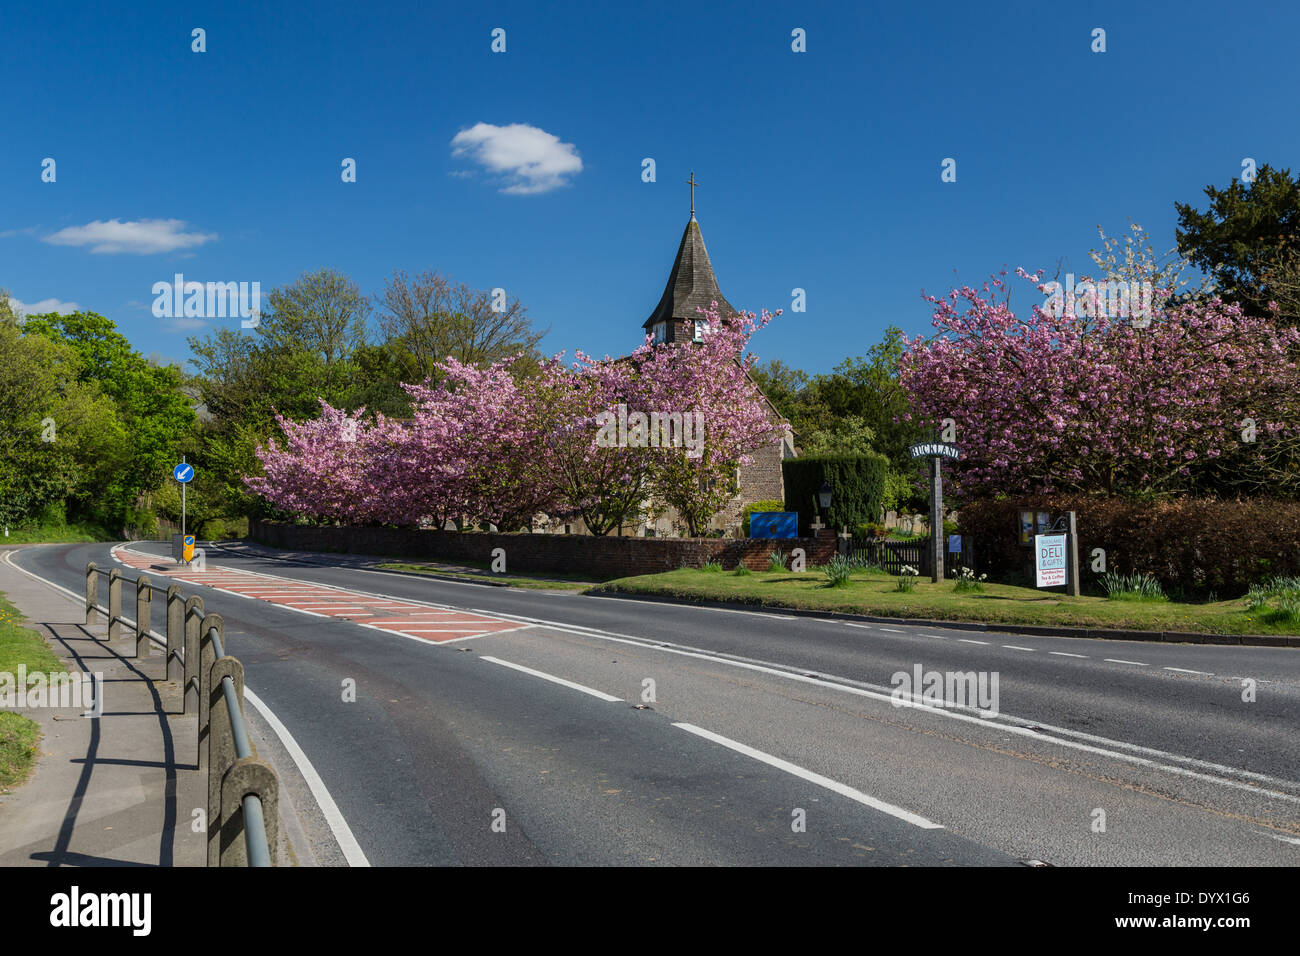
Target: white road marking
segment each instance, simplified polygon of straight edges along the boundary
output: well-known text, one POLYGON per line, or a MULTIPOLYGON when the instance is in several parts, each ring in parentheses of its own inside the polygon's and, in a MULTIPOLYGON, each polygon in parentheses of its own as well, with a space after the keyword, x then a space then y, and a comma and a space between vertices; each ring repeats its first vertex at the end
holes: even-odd
POLYGON ((490 656, 483 656, 479 659, 507 667, 593 696, 608 702, 618 702, 622 699, 565 679, 523 666, 490 656))
MULTIPOLYGON (((994 718, 970 716, 956 707, 938 708, 925 704, 904 701, 903 705, 968 723, 997 727, 1001 730, 1048 743, 1080 750, 1300 805, 1300 797, 1290 794, 1215 776, 1108 748, 1119 748, 1281 786, 1294 786, 1296 782, 1242 769, 1044 723, 1020 718, 1001 712, 994 718), (1105 746, 1092 746, 1078 741, 1091 741, 1105 746)), ((565 633, 704 660, 820 686, 898 706, 895 689, 841 678, 832 681, 809 677, 804 674, 761 662, 727 657, 699 649, 675 646, 630 635, 621 635, 539 619, 517 617, 539 626, 565 633)), ((964 708, 973 714, 980 712, 975 708, 964 708)))
MULTIPOLYGON (((1118 759, 1293 803, 1300 804, 1300 797, 1162 763, 1107 748, 1118 748, 1281 786, 1294 786, 1296 782, 1123 741, 1017 717, 1001 712, 995 719, 979 718, 961 713, 954 708, 934 708, 921 704, 908 704, 941 716, 986 726, 995 725, 1004 731, 1118 759), (1105 746, 1089 746, 1077 741, 1091 741, 1105 746), (1034 731, 1031 727, 1049 731, 1050 736, 1034 731)), ((659 640, 598 630, 593 628, 503 612, 489 612, 498 619, 518 621, 584 637, 701 659, 778 676, 792 681, 816 684, 830 689, 891 703, 894 699, 894 689, 841 678, 832 681, 815 679, 759 661, 729 657, 687 646, 675 646, 659 640)), ((387 594, 352 590, 352 593, 408 602, 416 605, 464 611, 458 608, 387 594)), ((351 569, 363 573, 384 575, 388 572, 366 569, 351 569)), ((84 605, 84 597, 59 587, 84 605)), ((269 578, 276 576, 249 571, 269 578)))
POLYGON ((1107 662, 1135 665, 1136 666, 1148 666, 1146 663, 1116 659, 1103 659, 1107 662))
POLYGON ((1192 670, 1181 668, 1167 666, 1162 669, 1183 673, 1194 674, 1204 676, 1214 676, 1207 672, 1203 672, 1196 670, 1192 670))
POLYGON ((306 781, 349 865, 355 867, 369 867, 369 862, 325 784, 307 756, 290 732, 265 703, 246 685, 244 691, 245 699, 255 707, 279 738, 306 781))
POLYGON ((924 633, 919 636, 922 636, 937 639, 941 639, 945 640, 950 638, 946 636, 924 633))
MULTIPOLYGON (((311 762, 288 730, 269 707, 246 685, 244 691, 245 700, 254 705, 279 738, 306 781, 350 866, 366 867, 370 865, 348 825, 311 762)), ((68 596, 83 607, 86 600, 74 592, 14 564, 9 559, 12 552, 7 552, 2 556, 5 563, 16 570, 68 596)))
POLYGON ((1300 845, 1300 838, 1295 838, 1283 836, 1276 834, 1268 834, 1275 839, 1284 842, 1295 845, 1300 845))
POLYGON ((1002 645, 1003 648, 1016 650, 1033 652, 1035 649, 1031 648, 1013 645, 1002 645))
POLYGON ((1052 652, 1048 652, 1050 655, 1070 657, 1072 658, 1087 659, 1086 655, 1077 654, 1065 652, 1054 651, 1052 652))
POLYGON ((886 627, 881 627, 880 630, 893 633, 906 633, 905 631, 898 629, 886 627))
POLYGON ((821 775, 718 734, 688 723, 678 722, 674 726, 820 786, 867 806, 924 829, 945 829, 942 825, 894 805, 881 801, 843 783, 821 775))
MULTIPOLYGON (((842 621, 843 625, 865 629, 872 629, 870 625, 863 624, 852 622, 846 621, 842 621)), ((824 620, 830 620, 828 619, 821 619, 824 620)))
POLYGON ((959 642, 988 646, 990 642, 988 642, 970 639, 957 639, 959 642))

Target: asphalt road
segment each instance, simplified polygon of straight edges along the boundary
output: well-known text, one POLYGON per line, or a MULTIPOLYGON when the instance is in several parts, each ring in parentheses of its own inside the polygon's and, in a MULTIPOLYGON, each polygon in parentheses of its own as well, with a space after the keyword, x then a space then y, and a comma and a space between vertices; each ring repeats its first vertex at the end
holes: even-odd
MULTIPOLYGON (((457 609, 520 625, 514 629, 439 644, 188 582, 184 587, 226 618, 226 647, 245 662, 248 684, 286 726, 318 772, 366 858, 374 865, 489 864, 994 865, 1034 859, 1056 865, 1297 865, 1300 849, 1300 650, 1110 642, 846 622, 444 582, 364 570, 357 559, 319 554, 310 563, 209 546, 208 565, 457 609), (922 671, 969 672, 999 681, 995 717, 945 706, 897 706, 891 677, 922 671), (348 681, 355 681, 355 702, 344 700, 348 681)), ((23 548, 16 563, 75 591, 83 588, 85 562, 114 565, 106 544, 23 548)), ((322 863, 341 855, 304 790, 293 801, 322 863)), ((161 556, 165 544, 136 546, 161 556)))

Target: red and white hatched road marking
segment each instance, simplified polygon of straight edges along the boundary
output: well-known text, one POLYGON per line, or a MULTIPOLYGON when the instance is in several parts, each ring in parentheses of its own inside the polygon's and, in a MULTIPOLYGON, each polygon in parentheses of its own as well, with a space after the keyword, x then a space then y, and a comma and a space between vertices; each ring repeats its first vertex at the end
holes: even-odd
POLYGON ((134 551, 119 546, 112 549, 112 555, 119 563, 147 573, 207 586, 219 591, 266 602, 316 616, 341 618, 365 627, 414 639, 438 643, 448 643, 490 634, 524 629, 533 626, 477 613, 352 592, 341 588, 280 578, 256 572, 234 570, 211 565, 203 572, 168 565, 169 558, 134 551))

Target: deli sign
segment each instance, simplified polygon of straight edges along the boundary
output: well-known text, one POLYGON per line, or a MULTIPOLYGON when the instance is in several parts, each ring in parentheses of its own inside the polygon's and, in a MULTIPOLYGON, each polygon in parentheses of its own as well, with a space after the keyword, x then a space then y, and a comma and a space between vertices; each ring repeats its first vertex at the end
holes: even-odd
POLYGON ((1066 586, 1067 582, 1067 537, 1063 534, 1055 535, 1035 535, 1035 553, 1036 587, 1066 586))

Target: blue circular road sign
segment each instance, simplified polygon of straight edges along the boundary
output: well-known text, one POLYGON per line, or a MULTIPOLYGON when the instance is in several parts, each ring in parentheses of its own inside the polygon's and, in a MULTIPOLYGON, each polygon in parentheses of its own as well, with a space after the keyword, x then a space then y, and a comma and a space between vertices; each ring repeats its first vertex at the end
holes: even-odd
POLYGON ((190 482, 194 476, 194 470, 192 465, 183 463, 175 466, 173 473, 174 478, 179 482, 184 483, 190 482))

